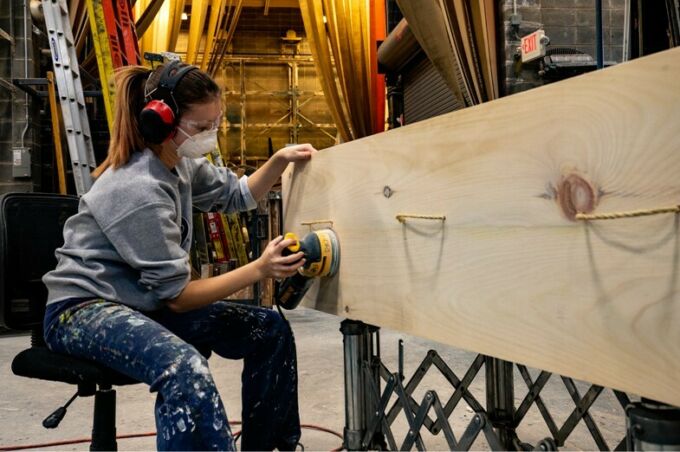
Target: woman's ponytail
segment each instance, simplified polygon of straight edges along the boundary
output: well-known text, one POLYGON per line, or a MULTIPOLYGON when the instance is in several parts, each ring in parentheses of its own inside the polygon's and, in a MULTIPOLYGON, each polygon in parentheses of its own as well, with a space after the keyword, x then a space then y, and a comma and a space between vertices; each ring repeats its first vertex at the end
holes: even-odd
POLYGON ((109 167, 117 168, 127 163, 133 152, 143 150, 146 146, 138 125, 138 117, 145 105, 145 84, 152 70, 141 66, 127 66, 116 70, 115 113, 114 122, 111 132, 107 158, 92 173, 93 177, 98 177, 109 167))

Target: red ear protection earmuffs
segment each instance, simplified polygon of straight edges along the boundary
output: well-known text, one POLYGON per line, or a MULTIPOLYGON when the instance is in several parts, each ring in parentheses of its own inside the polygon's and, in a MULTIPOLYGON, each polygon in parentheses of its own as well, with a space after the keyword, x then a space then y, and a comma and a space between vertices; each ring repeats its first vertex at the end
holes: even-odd
POLYGON ((157 88, 145 94, 147 103, 140 113, 139 124, 140 132, 147 143, 160 144, 169 138, 175 130, 178 117, 178 108, 173 94, 176 87, 184 76, 191 71, 198 68, 190 65, 179 67, 180 61, 173 61, 166 64, 162 70, 157 88))

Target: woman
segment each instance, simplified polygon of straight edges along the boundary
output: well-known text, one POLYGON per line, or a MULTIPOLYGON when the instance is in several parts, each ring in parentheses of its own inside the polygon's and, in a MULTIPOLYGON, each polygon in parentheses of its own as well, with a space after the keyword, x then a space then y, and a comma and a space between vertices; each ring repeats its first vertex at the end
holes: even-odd
POLYGON ((271 242, 257 260, 226 274, 202 280, 190 281, 189 253, 192 234, 192 205, 202 210, 239 211, 256 208, 256 201, 267 193, 289 163, 307 160, 317 151, 309 144, 285 147, 251 176, 238 179, 230 170, 215 167, 201 156, 217 146, 216 134, 222 115, 219 87, 206 73, 175 61, 152 71, 142 67, 126 67, 118 73, 115 120, 107 159, 95 170, 96 184, 80 199, 79 212, 64 225, 64 247, 57 249, 58 267, 43 277, 49 293, 45 322, 45 341, 51 350, 92 360, 150 385, 150 391, 158 393, 156 402, 157 448, 163 450, 234 450, 234 444, 226 414, 204 357, 198 350, 210 350, 227 359, 244 359, 242 398, 242 450, 293 449, 300 438, 295 347, 291 329, 274 310, 238 306, 219 300, 264 278, 287 277, 305 263, 300 252, 283 258, 282 251, 293 242, 279 237, 271 242))

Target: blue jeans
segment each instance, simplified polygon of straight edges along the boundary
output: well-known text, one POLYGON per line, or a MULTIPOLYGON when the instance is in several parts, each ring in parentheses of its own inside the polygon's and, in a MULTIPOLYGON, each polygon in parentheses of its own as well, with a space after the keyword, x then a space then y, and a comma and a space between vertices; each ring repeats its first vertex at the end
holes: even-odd
POLYGON ((79 304, 64 311, 45 333, 46 343, 51 350, 95 361, 149 385, 151 392, 157 392, 155 411, 157 431, 157 446, 159 450, 235 450, 234 443, 226 413, 209 369, 207 360, 198 350, 208 349, 225 358, 245 360, 242 378, 242 450, 292 450, 300 439, 300 427, 297 397, 297 379, 295 343, 290 326, 273 310, 248 307, 226 302, 218 302, 201 309, 179 314, 166 309, 152 313, 141 313, 119 303, 96 300, 79 304))

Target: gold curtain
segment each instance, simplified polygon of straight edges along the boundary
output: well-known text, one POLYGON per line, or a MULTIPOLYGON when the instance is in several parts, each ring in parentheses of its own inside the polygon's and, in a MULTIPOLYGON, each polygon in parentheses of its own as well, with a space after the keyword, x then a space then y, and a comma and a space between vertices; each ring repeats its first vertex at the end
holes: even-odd
POLYGON ((375 122, 375 95, 371 89, 371 75, 377 71, 371 67, 370 12, 370 0, 300 0, 300 6, 306 33, 314 59, 318 76, 321 81, 324 93, 341 138, 345 142, 372 134, 375 122))
POLYGON ((397 0, 400 9, 421 46, 460 103, 468 107, 499 97, 497 63, 495 9, 494 0, 397 0))

